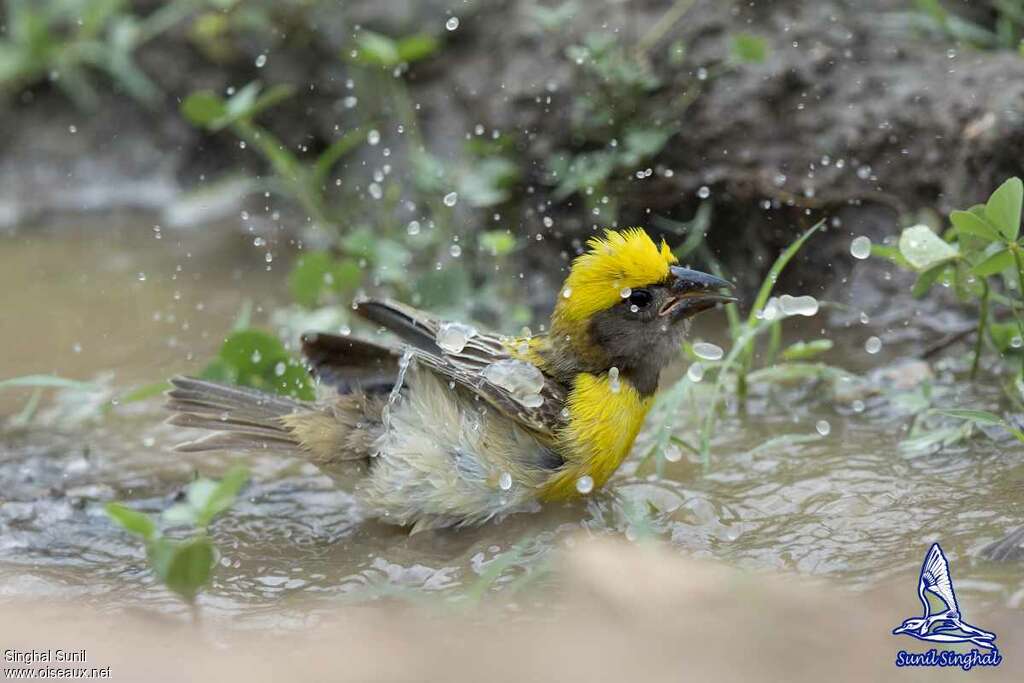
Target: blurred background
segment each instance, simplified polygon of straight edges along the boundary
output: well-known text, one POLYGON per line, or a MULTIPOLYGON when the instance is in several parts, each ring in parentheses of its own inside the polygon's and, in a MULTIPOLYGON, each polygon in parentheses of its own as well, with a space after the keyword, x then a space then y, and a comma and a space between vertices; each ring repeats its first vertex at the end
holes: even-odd
MULTIPOLYGON (((872 635, 866 672, 888 671, 900 643, 887 632, 918 610, 915 576, 929 543, 942 541, 969 610, 1017 625, 1024 594, 1019 538, 994 556, 984 550, 1024 522, 1020 281, 1012 259, 1017 232, 974 244, 949 227, 949 212, 982 203, 1007 179, 1022 173, 1024 140, 1024 3, 1016 0, 796 0, 719 2, 708 0, 4 0, 0 5, 0 549, 0 601, 16 610, 38 599, 115 614, 136 610, 178 626, 200 611, 208 622, 284 634, 328 619, 347 605, 393 601, 427 608, 489 604, 486 620, 546 617, 551 596, 563 595, 562 617, 578 620, 589 575, 612 604, 649 571, 685 575, 693 558, 711 560, 709 572, 782 572, 802 597, 772 592, 757 609, 780 613, 824 596, 852 603, 872 635), (745 303, 697 321, 631 458, 606 490, 584 501, 481 529, 421 539, 363 521, 353 500, 310 466, 262 454, 247 461, 251 479, 233 507, 210 528, 218 566, 196 599, 149 570, 142 544, 113 526, 102 506, 117 499, 154 515, 180 499, 196 476, 221 478, 237 457, 170 454, 181 434, 160 422, 165 378, 183 372, 308 398, 318 391, 297 357, 298 335, 308 329, 372 335, 352 318, 351 300, 362 295, 385 296, 511 334, 541 331, 572 258, 603 228, 638 226, 666 239, 682 262, 736 280, 745 303), (620 543, 567 561, 584 535, 620 543), (887 596, 868 611, 857 603, 865 590, 887 596), (619 552, 631 568, 603 571, 619 552)), ((678 615, 737 599, 724 577, 679 587, 678 615)), ((803 614, 799 634, 815 634, 824 620, 803 614)), ((768 647, 763 631, 753 626, 738 637, 768 647)), ((740 671, 705 654, 709 673, 740 671)))

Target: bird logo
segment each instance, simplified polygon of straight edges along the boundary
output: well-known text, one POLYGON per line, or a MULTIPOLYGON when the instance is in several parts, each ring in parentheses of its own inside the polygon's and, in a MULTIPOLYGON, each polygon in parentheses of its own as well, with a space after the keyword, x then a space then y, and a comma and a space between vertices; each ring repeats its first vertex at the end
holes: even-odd
POLYGON ((999 652, 995 643, 996 634, 978 628, 964 621, 955 593, 946 556, 938 543, 934 543, 927 553, 920 572, 918 595, 924 609, 922 617, 906 618, 901 625, 891 632, 895 635, 907 635, 923 641, 946 644, 970 643, 995 653, 999 652), (934 610, 936 599, 943 604, 934 610))

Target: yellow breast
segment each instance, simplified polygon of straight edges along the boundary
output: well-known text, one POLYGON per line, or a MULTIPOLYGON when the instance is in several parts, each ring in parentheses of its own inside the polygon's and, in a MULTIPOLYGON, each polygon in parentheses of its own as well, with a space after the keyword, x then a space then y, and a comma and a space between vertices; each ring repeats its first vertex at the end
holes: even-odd
POLYGON ((541 498, 545 500, 560 500, 580 495, 577 485, 580 478, 588 476, 592 479, 594 488, 602 486, 628 455, 637 434, 641 427, 653 399, 643 397, 624 378, 611 382, 607 375, 579 374, 567 401, 569 416, 568 424, 558 435, 556 448, 566 461, 565 466, 542 487, 541 498))

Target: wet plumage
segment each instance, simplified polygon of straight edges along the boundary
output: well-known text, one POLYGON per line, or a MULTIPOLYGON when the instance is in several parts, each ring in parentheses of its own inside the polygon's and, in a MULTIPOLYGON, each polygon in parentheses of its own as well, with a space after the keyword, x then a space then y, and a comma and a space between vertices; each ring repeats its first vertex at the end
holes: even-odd
POLYGON ((313 332, 303 338, 303 352, 322 386, 335 386, 337 395, 314 404, 188 378, 175 378, 169 404, 173 424, 214 430, 211 434, 180 446, 180 450, 273 449, 307 458, 356 492, 368 512, 379 519, 419 530, 481 523, 537 506, 538 502, 571 498, 603 485, 626 458, 653 399, 660 370, 678 350, 690 316, 732 298, 718 293, 728 282, 678 266, 666 244, 656 245, 643 230, 633 229, 590 240, 588 251, 576 259, 557 299, 548 333, 527 338, 503 337, 488 333, 468 334, 464 344, 438 344, 443 320, 398 302, 369 300, 358 303, 356 313, 393 333, 401 342, 393 345, 313 332))

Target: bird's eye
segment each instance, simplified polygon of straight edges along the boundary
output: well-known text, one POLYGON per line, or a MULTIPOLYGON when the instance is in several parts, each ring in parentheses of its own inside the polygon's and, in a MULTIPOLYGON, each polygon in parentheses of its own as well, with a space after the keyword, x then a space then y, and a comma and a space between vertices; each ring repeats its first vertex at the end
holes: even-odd
POLYGON ((633 290, 628 298, 631 305, 635 306, 640 309, 643 309, 650 305, 652 301, 652 296, 650 292, 643 289, 636 290, 633 290))

